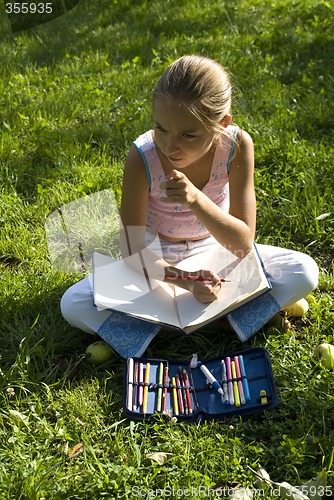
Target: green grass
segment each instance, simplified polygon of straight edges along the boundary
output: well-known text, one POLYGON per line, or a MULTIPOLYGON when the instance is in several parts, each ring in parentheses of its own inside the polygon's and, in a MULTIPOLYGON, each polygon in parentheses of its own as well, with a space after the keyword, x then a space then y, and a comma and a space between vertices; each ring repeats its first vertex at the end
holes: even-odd
MULTIPOLYGON (((327 467, 329 487, 334 491, 333 454, 334 375, 313 359, 313 351, 320 342, 334 342, 333 215, 333 141, 334 8, 330 2, 314 0, 274 1, 245 0, 223 3, 215 0, 99 1, 80 0, 79 5, 65 16, 37 28, 13 35, 0 4, 1 61, 0 94, 0 277, 1 281, 0 348, 0 498, 5 500, 163 498, 184 498, 189 487, 197 488, 197 498, 208 498, 210 486, 255 485, 251 467, 261 464, 275 481, 287 481, 298 486, 327 467), (312 294, 309 311, 303 320, 294 320, 292 332, 260 332, 245 344, 218 331, 200 332, 189 336, 159 335, 147 349, 147 356, 187 359, 196 351, 201 358, 229 353, 256 345, 269 349, 279 396, 278 409, 242 420, 196 424, 167 424, 161 420, 134 423, 123 418, 122 405, 125 361, 117 357, 95 369, 82 357, 92 337, 67 325, 59 312, 59 301, 66 288, 79 279, 81 275, 60 273, 53 269, 48 255, 44 225, 47 216, 57 208, 81 196, 111 187, 119 204, 124 160, 132 140, 151 125, 150 99, 154 83, 167 64, 184 53, 201 53, 222 61, 232 72, 235 88, 234 120, 252 134, 256 150, 256 187, 258 202, 257 241, 308 252, 321 267, 319 286, 312 294), (171 454, 162 466, 145 457, 154 450, 171 454), (84 451, 69 459, 65 452, 81 441, 84 451)), ((271 498, 269 488, 259 498, 271 498)))

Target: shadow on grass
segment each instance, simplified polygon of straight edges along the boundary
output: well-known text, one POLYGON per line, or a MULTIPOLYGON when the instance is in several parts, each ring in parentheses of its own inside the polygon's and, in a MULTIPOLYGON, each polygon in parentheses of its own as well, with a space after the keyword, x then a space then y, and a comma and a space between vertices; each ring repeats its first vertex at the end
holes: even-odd
POLYGON ((59 306, 61 297, 67 285, 59 286, 54 275, 53 280, 41 280, 40 288, 35 288, 35 296, 29 296, 25 289, 29 284, 29 278, 25 277, 25 287, 21 287, 21 296, 5 296, 2 301, 2 311, 0 323, 0 367, 4 372, 2 383, 6 383, 6 377, 13 382, 25 380, 29 385, 41 382, 54 383, 58 377, 56 365, 61 358, 76 357, 85 352, 85 347, 90 342, 92 337, 80 331, 75 331, 64 320, 61 315, 59 306))
POLYGON ((333 18, 333 7, 326 3, 319 3, 309 6, 302 3, 286 15, 278 15, 270 31, 265 32, 259 46, 263 53, 272 57, 272 65, 277 78, 282 84, 291 90, 289 107, 294 113, 292 123, 300 137, 314 143, 323 140, 332 140, 334 121, 332 110, 333 94, 334 57, 333 18), (282 69, 282 73, 277 73, 276 67, 282 69))
MULTIPOLYGON (((160 44, 161 40, 184 36, 191 36, 195 33, 204 33, 223 20, 216 16, 205 17, 200 21, 191 17, 185 20, 177 2, 160 2, 158 7, 147 1, 136 3, 130 1, 114 2, 104 0, 94 3, 85 0, 81 0, 74 9, 63 16, 40 27, 22 32, 30 43, 24 62, 42 66, 57 63, 69 54, 77 56, 89 51, 110 51, 111 62, 117 66, 139 55, 143 65, 150 65, 154 51, 160 44)), ((15 37, 11 35, 6 39, 15 42, 15 37)))

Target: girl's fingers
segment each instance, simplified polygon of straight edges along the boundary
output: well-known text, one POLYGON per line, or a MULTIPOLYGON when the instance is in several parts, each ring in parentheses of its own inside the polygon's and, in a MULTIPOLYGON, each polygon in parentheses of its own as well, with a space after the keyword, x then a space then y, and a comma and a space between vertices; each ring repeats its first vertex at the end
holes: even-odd
MULTIPOLYGON (((171 180, 165 180, 161 183, 160 184, 160 189, 164 189, 166 190, 179 188, 180 186, 180 180, 177 180, 173 179, 171 180)), ((183 184, 182 182, 181 187, 183 184)))
POLYGON ((196 298, 202 303, 208 303, 212 302, 218 298, 218 293, 221 287, 221 283, 210 284, 199 281, 195 281, 193 285, 193 293, 196 298))
POLYGON ((175 168, 171 173, 171 178, 174 179, 178 180, 182 178, 183 176, 184 178, 184 174, 182 172, 178 171, 175 168))
POLYGON ((221 284, 220 279, 220 277, 213 271, 206 271, 206 270, 201 272, 201 277, 205 279, 207 279, 211 281, 215 284, 221 284))
POLYGON ((170 175, 167 176, 160 184, 160 188, 163 189, 168 189, 169 187, 173 187, 177 185, 178 181, 179 181, 184 177, 185 177, 183 173, 176 170, 173 170, 170 175))

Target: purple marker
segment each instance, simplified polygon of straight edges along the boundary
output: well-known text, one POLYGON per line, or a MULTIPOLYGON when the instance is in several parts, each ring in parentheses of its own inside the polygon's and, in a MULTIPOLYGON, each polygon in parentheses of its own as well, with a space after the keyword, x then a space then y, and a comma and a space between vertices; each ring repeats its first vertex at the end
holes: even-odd
POLYGON ((230 357, 226 357, 226 358, 227 379, 228 389, 229 401, 232 406, 234 403, 234 396, 233 389, 232 376, 231 365, 231 361, 230 357))
POLYGON ((143 363, 139 363, 138 383, 138 406, 141 406, 143 403, 143 392, 144 374, 143 376, 144 371, 143 367, 143 363))

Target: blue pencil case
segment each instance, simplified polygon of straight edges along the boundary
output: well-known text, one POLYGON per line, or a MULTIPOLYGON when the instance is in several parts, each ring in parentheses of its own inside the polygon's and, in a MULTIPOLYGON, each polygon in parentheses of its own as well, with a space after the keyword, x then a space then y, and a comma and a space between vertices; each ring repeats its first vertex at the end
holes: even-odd
POLYGON ((235 353, 203 360, 198 360, 196 355, 187 361, 141 358, 134 357, 127 360, 123 408, 126 416, 133 420, 140 420, 157 415, 163 415, 167 418, 176 417, 178 421, 220 420, 238 416, 244 416, 262 412, 273 408, 279 403, 269 354, 265 348, 252 348, 235 353))

